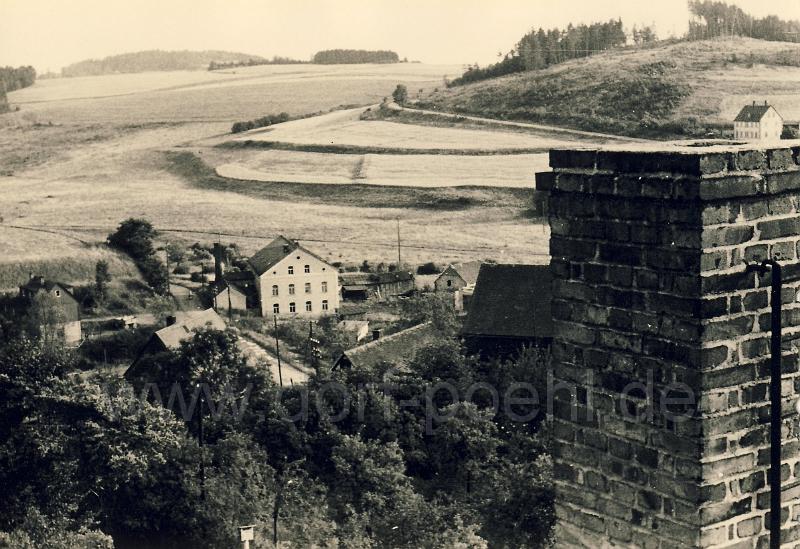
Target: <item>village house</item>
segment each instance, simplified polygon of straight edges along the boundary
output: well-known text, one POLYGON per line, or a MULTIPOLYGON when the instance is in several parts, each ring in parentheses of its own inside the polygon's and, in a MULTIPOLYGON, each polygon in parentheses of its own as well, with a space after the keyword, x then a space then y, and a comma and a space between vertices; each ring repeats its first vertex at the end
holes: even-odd
POLYGON ((235 271, 222 274, 216 279, 212 287, 213 307, 216 311, 223 313, 234 312, 244 312, 248 310, 258 309, 258 295, 253 273, 248 271, 235 271))
POLYGON ((365 300, 371 298, 381 299, 401 295, 406 295, 415 290, 415 278, 412 272, 405 271, 395 271, 391 272, 370 273, 356 272, 346 272, 338 274, 341 285, 342 299, 355 300, 365 300))
POLYGON ((255 254, 247 261, 255 277, 255 283, 261 315, 298 316, 314 318, 335 314, 339 307, 338 270, 295 241, 279 236, 255 254))
POLYGON ((67 345, 78 343, 81 339, 80 304, 74 296, 71 287, 62 283, 45 279, 44 277, 31 275, 28 281, 19 287, 19 297, 22 307, 28 310, 32 307, 37 296, 45 294, 50 296, 50 301, 57 309, 54 317, 57 321, 57 329, 67 345))
POLYGON ((435 279, 434 284, 435 291, 440 292, 448 291, 454 292, 468 286, 475 285, 482 262, 480 261, 470 261, 468 262, 451 264, 435 279))
POLYGON ((762 104, 758 104, 754 101, 751 105, 744 106, 734 120, 734 139, 751 140, 759 140, 763 141, 780 139, 783 129, 783 119, 776 109, 770 105, 766 101, 762 104))
POLYGON ((514 356, 523 346, 545 347, 550 344, 553 332, 551 312, 551 276, 549 265, 483 264, 480 269, 471 303, 461 334, 469 351, 487 358, 514 356))
POLYGON ((369 336, 369 322, 365 320, 342 320, 337 324, 337 328, 354 337, 357 343, 369 336))
POLYGON ((373 332, 373 340, 368 343, 344 351, 333 364, 333 369, 346 368, 344 369, 354 368, 371 369, 386 364, 390 364, 401 368, 409 363, 418 349, 436 342, 441 337, 432 322, 427 322, 381 338, 378 331, 373 332))
POLYGON ((162 353, 179 349, 181 343, 191 337, 198 330, 209 328, 220 330, 226 330, 226 323, 212 308, 201 311, 191 311, 167 318, 167 326, 153 333, 140 351, 136 359, 126 371, 123 376, 129 381, 140 378, 149 374, 146 370, 153 365, 145 359, 162 353))

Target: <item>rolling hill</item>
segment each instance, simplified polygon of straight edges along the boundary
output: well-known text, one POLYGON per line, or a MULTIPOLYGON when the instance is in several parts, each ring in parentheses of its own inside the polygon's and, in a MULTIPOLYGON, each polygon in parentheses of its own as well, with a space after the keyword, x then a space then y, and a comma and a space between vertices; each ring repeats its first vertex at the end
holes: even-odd
POLYGON ((664 44, 644 49, 623 49, 574 60, 546 68, 433 91, 418 101, 417 106, 422 108, 501 119, 551 124, 585 130, 607 132, 639 137, 667 138, 724 135, 741 106, 751 101, 769 100, 787 121, 800 121, 800 44, 764 41, 746 38, 723 38, 710 40, 664 44))
POLYGON ((62 75, 66 77, 83 76, 90 76, 120 73, 135 73, 151 71, 206 70, 212 61, 219 63, 237 63, 252 60, 264 61, 263 57, 241 53, 214 50, 198 51, 174 51, 148 50, 111 56, 100 59, 91 59, 78 62, 63 68, 62 75))

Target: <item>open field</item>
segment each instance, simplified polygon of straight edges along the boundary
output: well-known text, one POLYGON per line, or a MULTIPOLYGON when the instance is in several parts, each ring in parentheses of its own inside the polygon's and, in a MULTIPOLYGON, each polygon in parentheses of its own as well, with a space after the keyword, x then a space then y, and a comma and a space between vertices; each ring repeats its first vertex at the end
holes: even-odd
POLYGON ((483 156, 455 155, 409 155, 369 154, 363 155, 274 151, 253 151, 242 160, 217 166, 215 171, 221 176, 233 179, 273 182, 388 185, 432 188, 470 186, 534 188, 534 172, 549 170, 547 153, 531 154, 483 156))
POLYGON ((300 65, 268 65, 217 71, 181 71, 52 79, 38 82, 32 87, 9 93, 9 102, 35 115, 40 122, 59 124, 129 124, 179 122, 226 122, 228 127, 235 121, 255 118, 271 113, 286 111, 294 116, 326 110, 342 105, 365 105, 379 101, 390 93, 397 83, 404 83, 412 90, 441 86, 444 75, 452 76, 460 70, 458 66, 413 64, 328 66, 304 64, 300 65))
POLYGON ((544 132, 540 134, 505 131, 498 131, 428 127, 382 121, 363 121, 358 119, 364 108, 358 108, 339 111, 316 117, 293 121, 267 128, 248 131, 232 139, 233 143, 266 141, 304 145, 330 145, 360 147, 378 147, 388 149, 402 149, 489 150, 501 152, 505 150, 537 150, 543 153, 547 148, 574 144, 574 139, 555 137, 544 132))
MULTIPOLYGON (((0 132, 0 242, 8 275, 10 288, 31 270, 77 282, 91 280, 98 251, 88 244, 101 242, 125 217, 146 217, 169 238, 186 242, 223 240, 238 243, 249 254, 280 232, 299 240, 332 261, 392 261, 396 259, 396 219, 400 220, 403 260, 412 264, 484 258, 520 262, 546 262, 548 231, 529 214, 536 158, 511 156, 450 158, 427 155, 333 156, 277 151, 227 149, 206 144, 224 137, 234 121, 281 111, 302 114, 311 111, 326 111, 344 103, 372 104, 391 92, 400 77, 419 83, 441 83, 441 68, 410 64, 401 66, 311 67, 312 73, 289 74, 289 66, 252 67, 275 72, 242 75, 239 68, 229 82, 206 74, 175 77, 170 89, 151 89, 152 84, 128 74, 104 88, 103 77, 61 80, 30 91, 22 111, 1 117, 0 132), (278 183, 230 180, 217 176, 212 168, 229 162, 266 170, 280 171, 303 183, 278 183), (457 172, 470 187, 442 188, 434 184, 449 171, 457 172), (316 184, 311 176, 321 173, 359 183, 336 186, 316 184), (515 188, 477 187, 491 177, 496 181, 525 180, 515 188), (417 183, 425 188, 384 187, 387 181, 396 184, 417 183), (120 94, 114 97, 87 98, 87 95, 120 94), (60 88, 74 82, 75 89, 60 88)), ((416 132, 416 140, 452 144, 476 139, 501 146, 528 140, 542 146, 542 137, 479 130, 467 140, 454 129, 441 133, 399 124, 362 122, 388 139, 398 127, 416 132)))

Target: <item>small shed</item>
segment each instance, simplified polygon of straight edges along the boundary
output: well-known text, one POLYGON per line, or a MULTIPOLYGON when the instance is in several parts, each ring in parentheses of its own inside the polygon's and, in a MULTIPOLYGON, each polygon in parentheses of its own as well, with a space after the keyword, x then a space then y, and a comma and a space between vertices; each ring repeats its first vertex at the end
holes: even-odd
POLYGON ((373 368, 385 364, 392 364, 399 367, 404 366, 410 362, 417 350, 425 346, 433 343, 441 337, 439 333, 431 322, 427 322, 375 340, 368 343, 345 351, 333 364, 333 369, 358 367, 363 368, 373 368))
POLYGON ((466 286, 475 285, 482 262, 480 261, 470 261, 468 262, 451 264, 438 276, 434 282, 435 291, 440 292, 448 291, 453 292, 460 290, 466 286))

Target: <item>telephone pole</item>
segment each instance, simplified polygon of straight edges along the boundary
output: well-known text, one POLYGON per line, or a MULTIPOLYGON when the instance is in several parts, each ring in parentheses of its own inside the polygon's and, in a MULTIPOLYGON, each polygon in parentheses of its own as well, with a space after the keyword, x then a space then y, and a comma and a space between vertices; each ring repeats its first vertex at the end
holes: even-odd
POLYGON ((401 250, 400 229, 399 218, 396 218, 397 228, 397 256, 398 258, 397 267, 399 271, 401 267, 401 250))

